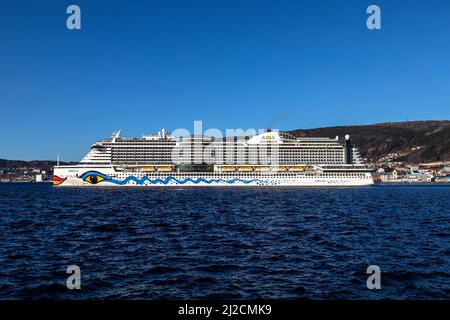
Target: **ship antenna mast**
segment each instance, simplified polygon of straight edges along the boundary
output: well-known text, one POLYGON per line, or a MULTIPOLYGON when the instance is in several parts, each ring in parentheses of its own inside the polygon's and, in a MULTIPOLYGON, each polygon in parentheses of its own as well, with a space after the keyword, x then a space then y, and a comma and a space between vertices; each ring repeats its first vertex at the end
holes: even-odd
POLYGON ((120 128, 117 132, 113 133, 113 136, 112 141, 113 143, 117 140, 116 139, 120 137, 121 130, 120 128))

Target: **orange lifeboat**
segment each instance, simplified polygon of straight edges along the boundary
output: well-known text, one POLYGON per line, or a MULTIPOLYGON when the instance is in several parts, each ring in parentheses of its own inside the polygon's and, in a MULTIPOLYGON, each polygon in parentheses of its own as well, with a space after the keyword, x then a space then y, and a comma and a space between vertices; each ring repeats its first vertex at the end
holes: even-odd
POLYGON ((302 166, 290 166, 289 169, 291 171, 304 171, 304 167, 302 166))
POLYGON ((144 166, 146 167, 142 167, 140 168, 141 172, 151 172, 156 170, 157 169, 153 166, 144 166))
POLYGON ((173 169, 173 167, 171 166, 158 166, 157 169, 159 171, 172 171, 173 169))
POLYGON ((233 166, 224 166, 220 168, 222 169, 220 170, 225 171, 234 171, 237 169, 233 166))
POLYGON ((239 166, 238 169, 238 171, 251 171, 254 169, 250 166, 239 166))

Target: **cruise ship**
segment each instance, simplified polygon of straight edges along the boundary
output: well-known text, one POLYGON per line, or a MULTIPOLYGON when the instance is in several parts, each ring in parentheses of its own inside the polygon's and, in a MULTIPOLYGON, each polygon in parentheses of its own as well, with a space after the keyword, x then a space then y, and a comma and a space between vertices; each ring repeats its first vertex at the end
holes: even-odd
POLYGON ((58 165, 54 167, 53 185, 62 186, 110 187, 117 186, 300 186, 365 186, 374 184, 371 171, 363 162, 359 153, 351 142, 349 134, 342 138, 296 137, 284 132, 267 130, 261 133, 250 136, 235 136, 218 138, 201 135, 193 135, 178 137, 164 129, 153 135, 144 135, 140 138, 125 138, 118 132, 109 138, 101 140, 92 145, 86 156, 76 165, 58 165))

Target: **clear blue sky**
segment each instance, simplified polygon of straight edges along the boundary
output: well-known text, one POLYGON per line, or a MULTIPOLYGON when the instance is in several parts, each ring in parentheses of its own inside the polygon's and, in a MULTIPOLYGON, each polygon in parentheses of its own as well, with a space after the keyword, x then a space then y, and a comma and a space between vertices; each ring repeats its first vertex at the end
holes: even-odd
POLYGON ((112 131, 121 128, 126 136, 138 136, 163 128, 192 128, 193 120, 202 120, 206 128, 267 128, 288 129, 424 119, 450 119, 450 1, 363 1, 359 0, 331 1, 198 0, 120 1, 17 1, 3 2, 0 7, 0 158, 15 159, 55 159, 58 152, 64 160, 79 160, 96 140, 110 136, 112 131), (70 32, 66 27, 66 7, 77 3, 82 9, 82 30, 70 32), (382 9, 382 31, 371 31, 366 28, 366 7, 377 3, 382 9))

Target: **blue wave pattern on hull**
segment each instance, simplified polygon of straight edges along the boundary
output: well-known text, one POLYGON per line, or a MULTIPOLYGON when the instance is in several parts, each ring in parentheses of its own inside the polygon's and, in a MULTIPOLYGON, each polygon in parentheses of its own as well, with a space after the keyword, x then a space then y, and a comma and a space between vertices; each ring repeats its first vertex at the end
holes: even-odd
POLYGON ((151 179, 146 176, 142 178, 138 178, 134 176, 130 176, 122 180, 114 179, 106 175, 96 171, 89 171, 85 173, 79 178, 85 181, 87 177, 95 175, 102 178, 104 182, 109 182, 120 185, 127 185, 130 181, 134 181, 138 185, 144 185, 146 181, 151 184, 160 184, 167 185, 171 182, 175 182, 175 184, 179 184, 183 185, 189 182, 196 184, 203 183, 209 184, 216 183, 220 183, 233 184, 238 183, 249 184, 255 182, 264 185, 265 181, 258 179, 242 179, 238 178, 228 179, 211 179, 199 178, 195 179, 191 178, 182 179, 178 179, 172 176, 168 176, 167 178, 163 179, 158 178, 154 179, 151 179))
POLYGON ((108 182, 117 183, 115 184, 124 185, 129 183, 127 182, 133 181, 139 185, 143 185, 147 181, 152 184, 161 184, 168 185, 171 181, 177 184, 185 184, 189 182, 196 184, 203 183, 209 184, 214 183, 221 183, 234 184, 238 182, 242 183, 247 184, 254 182, 261 181, 258 179, 254 179, 248 180, 236 178, 232 179, 208 179, 200 178, 194 179, 190 178, 182 179, 177 179, 173 176, 169 176, 165 179, 161 179, 159 178, 155 179, 151 179, 147 177, 144 177, 140 179, 134 176, 130 176, 123 180, 110 179, 108 182))

